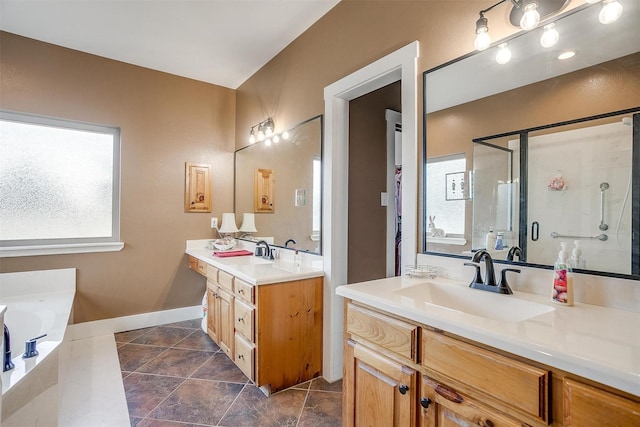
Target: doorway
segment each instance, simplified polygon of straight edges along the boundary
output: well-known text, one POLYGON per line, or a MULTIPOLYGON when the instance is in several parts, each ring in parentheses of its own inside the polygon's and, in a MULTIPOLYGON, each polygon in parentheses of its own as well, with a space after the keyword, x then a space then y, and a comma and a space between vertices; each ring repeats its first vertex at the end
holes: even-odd
POLYGON ((342 378, 343 299, 335 294, 335 287, 347 284, 348 212, 348 191, 344 188, 348 179, 349 159, 348 147, 349 135, 349 101, 394 82, 401 80, 403 184, 402 210, 403 214, 402 231, 403 238, 402 251, 403 265, 415 263, 417 248, 417 192, 418 170, 417 115, 417 63, 419 43, 415 41, 326 87, 324 91, 325 105, 325 137, 323 149, 323 222, 322 233, 325 281, 324 291, 323 366, 323 375, 329 382, 342 378))
POLYGON ((395 218, 395 201, 393 185, 389 186, 389 179, 394 177, 395 151, 388 151, 387 119, 389 108, 396 111, 401 109, 401 81, 396 82, 349 101, 349 132, 348 203, 348 238, 347 283, 353 283, 384 278, 395 275, 395 256, 388 259, 388 251, 395 255, 396 232, 394 223, 388 224, 388 216, 395 218), (389 243, 388 234, 393 236, 389 243))

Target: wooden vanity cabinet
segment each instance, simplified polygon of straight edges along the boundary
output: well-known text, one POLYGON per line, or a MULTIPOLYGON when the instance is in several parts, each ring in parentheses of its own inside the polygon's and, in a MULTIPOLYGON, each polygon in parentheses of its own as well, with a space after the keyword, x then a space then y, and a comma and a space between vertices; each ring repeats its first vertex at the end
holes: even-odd
POLYGON ((636 402, 572 379, 565 378, 563 382, 564 398, 564 426, 581 427, 624 426, 640 426, 640 402, 636 402))
POLYGON ((199 269, 190 256, 190 268, 207 276, 208 311, 207 318, 207 334, 266 395, 276 392, 320 376, 322 372, 323 308, 323 277, 254 286, 227 272, 205 263, 205 269, 199 269))
POLYGON ((352 340, 347 340, 344 353, 344 372, 343 385, 345 395, 343 401, 343 427, 366 426, 412 427, 416 425, 416 404, 418 392, 418 374, 415 370, 385 356, 363 345, 352 340))
POLYGON ((346 336, 344 356, 343 403, 343 423, 347 426, 387 425, 431 427, 470 426, 500 427, 543 426, 549 424, 549 372, 440 333, 428 327, 348 301, 345 307, 345 328, 346 336))

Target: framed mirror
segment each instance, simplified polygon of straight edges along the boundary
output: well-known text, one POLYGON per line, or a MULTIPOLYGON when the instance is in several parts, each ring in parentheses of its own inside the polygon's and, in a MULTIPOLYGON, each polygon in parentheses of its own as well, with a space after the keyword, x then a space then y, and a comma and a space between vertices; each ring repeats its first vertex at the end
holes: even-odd
POLYGON ((256 231, 243 235, 245 239, 263 239, 277 246, 293 248, 317 254, 321 254, 321 160, 323 133, 323 120, 321 114, 301 123, 281 134, 279 142, 263 140, 235 151, 235 207, 236 219, 239 225, 244 213, 253 213, 256 231))
POLYGON ((640 279, 640 213, 640 3, 624 1, 624 13, 618 21, 604 26, 598 22, 599 5, 586 5, 559 16, 554 23, 561 37, 556 47, 544 48, 540 45, 541 27, 496 43, 507 42, 512 52, 512 61, 501 66, 495 61, 497 47, 474 53, 424 73, 424 208, 422 242, 423 252, 468 258, 476 250, 488 248, 495 259, 505 262, 510 248, 518 247, 520 254, 512 261, 545 267, 552 266, 564 241, 570 254, 576 245, 582 258, 575 268, 592 273, 640 279), (459 200, 447 200, 452 189, 445 179, 456 173, 464 187, 459 200), (571 49, 577 53, 572 59, 560 61, 558 55, 571 49), (505 247, 496 249, 495 243, 499 235, 505 247))

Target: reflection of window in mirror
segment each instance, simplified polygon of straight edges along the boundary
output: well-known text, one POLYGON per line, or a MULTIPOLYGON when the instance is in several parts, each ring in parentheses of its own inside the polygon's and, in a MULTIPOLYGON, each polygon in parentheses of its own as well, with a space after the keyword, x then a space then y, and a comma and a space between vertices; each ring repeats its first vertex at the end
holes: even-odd
POLYGON ((428 165, 426 174, 427 184, 426 196, 428 201, 428 209, 426 214, 429 219, 427 233, 431 232, 433 237, 463 237, 465 233, 465 199, 453 200, 447 200, 447 193, 446 189, 447 181, 447 174, 466 172, 466 159, 465 154, 452 155, 432 158, 427 160, 428 165))
POLYGON ((312 187, 313 185, 312 204, 312 231, 311 240, 318 241, 320 237, 320 228, 321 208, 320 204, 321 196, 321 161, 320 156, 314 156, 313 161, 313 180, 312 187))

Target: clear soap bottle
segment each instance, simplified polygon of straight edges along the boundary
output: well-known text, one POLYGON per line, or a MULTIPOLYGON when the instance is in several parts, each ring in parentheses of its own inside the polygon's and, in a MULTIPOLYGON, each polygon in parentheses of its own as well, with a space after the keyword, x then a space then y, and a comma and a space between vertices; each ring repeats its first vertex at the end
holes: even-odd
POLYGON ((568 261, 568 253, 566 250, 566 243, 562 242, 560 251, 558 254, 558 258, 554 265, 554 274, 552 296, 553 301, 569 306, 573 305, 574 301, 573 288, 573 280, 571 268, 568 261))

